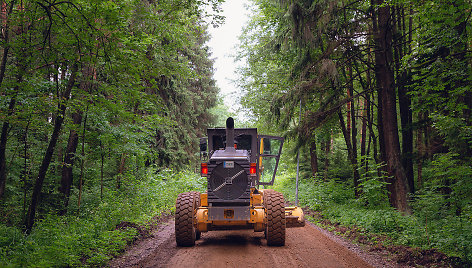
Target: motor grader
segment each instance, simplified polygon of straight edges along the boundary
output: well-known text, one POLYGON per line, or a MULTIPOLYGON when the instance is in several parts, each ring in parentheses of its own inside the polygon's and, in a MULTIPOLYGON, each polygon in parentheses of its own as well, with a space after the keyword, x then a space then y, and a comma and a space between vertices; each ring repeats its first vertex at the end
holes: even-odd
POLYGON ((285 228, 305 226, 303 210, 294 206, 285 207, 285 202, 282 194, 271 189, 259 189, 263 186, 273 185, 284 139, 281 137, 258 135, 256 128, 234 128, 234 121, 231 117, 226 120, 226 128, 213 128, 207 130, 207 137, 200 140, 201 175, 207 178, 207 193, 189 192, 179 194, 176 201, 175 224, 175 238, 178 246, 193 246, 200 237, 202 232, 218 230, 252 229, 256 232, 264 232, 268 246, 283 246, 285 242, 285 228))

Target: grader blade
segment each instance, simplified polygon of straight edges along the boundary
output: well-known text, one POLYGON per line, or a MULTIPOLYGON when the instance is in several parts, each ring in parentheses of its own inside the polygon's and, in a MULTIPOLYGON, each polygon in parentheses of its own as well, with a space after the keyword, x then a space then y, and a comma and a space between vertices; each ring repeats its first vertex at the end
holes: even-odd
POLYGON ((285 210, 286 228, 302 227, 305 226, 305 222, 303 210, 299 207, 295 206, 290 206, 292 207, 285 207, 285 210))

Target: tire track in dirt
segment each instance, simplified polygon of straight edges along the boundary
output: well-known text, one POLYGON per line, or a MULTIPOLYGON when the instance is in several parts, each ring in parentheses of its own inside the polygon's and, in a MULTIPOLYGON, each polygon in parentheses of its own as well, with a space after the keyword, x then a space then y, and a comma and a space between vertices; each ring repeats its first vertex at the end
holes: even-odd
POLYGON ((226 267, 268 267, 272 268, 281 267, 324 267, 328 268, 337 267, 355 268, 359 267, 387 267, 392 265, 371 260, 365 261, 366 254, 360 255, 346 247, 346 243, 332 238, 322 230, 309 224, 301 228, 291 228, 286 230, 286 245, 282 247, 267 247, 263 233, 256 233, 251 230, 215 231, 202 234, 202 238, 196 242, 195 247, 177 247, 174 232, 174 221, 170 221, 154 233, 154 237, 139 242, 130 249, 122 256, 110 262, 107 267, 209 267, 213 268, 226 267))
POLYGON ((168 261, 169 257, 175 255, 179 248, 177 248, 175 240, 174 227, 174 221, 172 220, 165 224, 161 224, 157 230, 153 232, 152 237, 144 240, 139 241, 129 249, 121 256, 112 260, 108 263, 107 267, 119 268, 124 267, 162 267, 168 261), (147 266, 145 265, 146 261, 150 264, 147 266))

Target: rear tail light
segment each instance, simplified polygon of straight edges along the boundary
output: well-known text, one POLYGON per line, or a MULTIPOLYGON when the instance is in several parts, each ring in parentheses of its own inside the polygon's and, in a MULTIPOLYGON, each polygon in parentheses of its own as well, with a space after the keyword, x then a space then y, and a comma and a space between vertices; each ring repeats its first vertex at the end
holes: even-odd
POLYGON ((252 174, 256 174, 256 170, 257 164, 255 163, 251 163, 250 166, 250 172, 251 176, 252 174))
POLYGON ((208 173, 208 168, 207 163, 201 163, 201 176, 206 177, 208 173))

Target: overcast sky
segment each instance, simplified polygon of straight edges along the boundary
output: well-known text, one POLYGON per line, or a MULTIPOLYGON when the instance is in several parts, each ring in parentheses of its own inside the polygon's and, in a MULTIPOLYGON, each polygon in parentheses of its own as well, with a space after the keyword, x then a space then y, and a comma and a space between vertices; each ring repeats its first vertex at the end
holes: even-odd
POLYGON ((227 0, 222 5, 223 12, 222 15, 226 17, 225 23, 217 28, 209 27, 209 31, 211 38, 208 44, 212 52, 212 58, 215 59, 215 72, 214 77, 217 82, 217 84, 221 90, 221 94, 224 98, 224 103, 229 107, 231 111, 236 111, 236 107, 239 102, 235 98, 234 93, 236 93, 240 90, 231 81, 236 80, 236 70, 237 66, 232 55, 235 55, 236 47, 238 43, 238 37, 240 34, 244 25, 248 19, 249 11, 245 10, 250 1, 246 0, 227 0))

